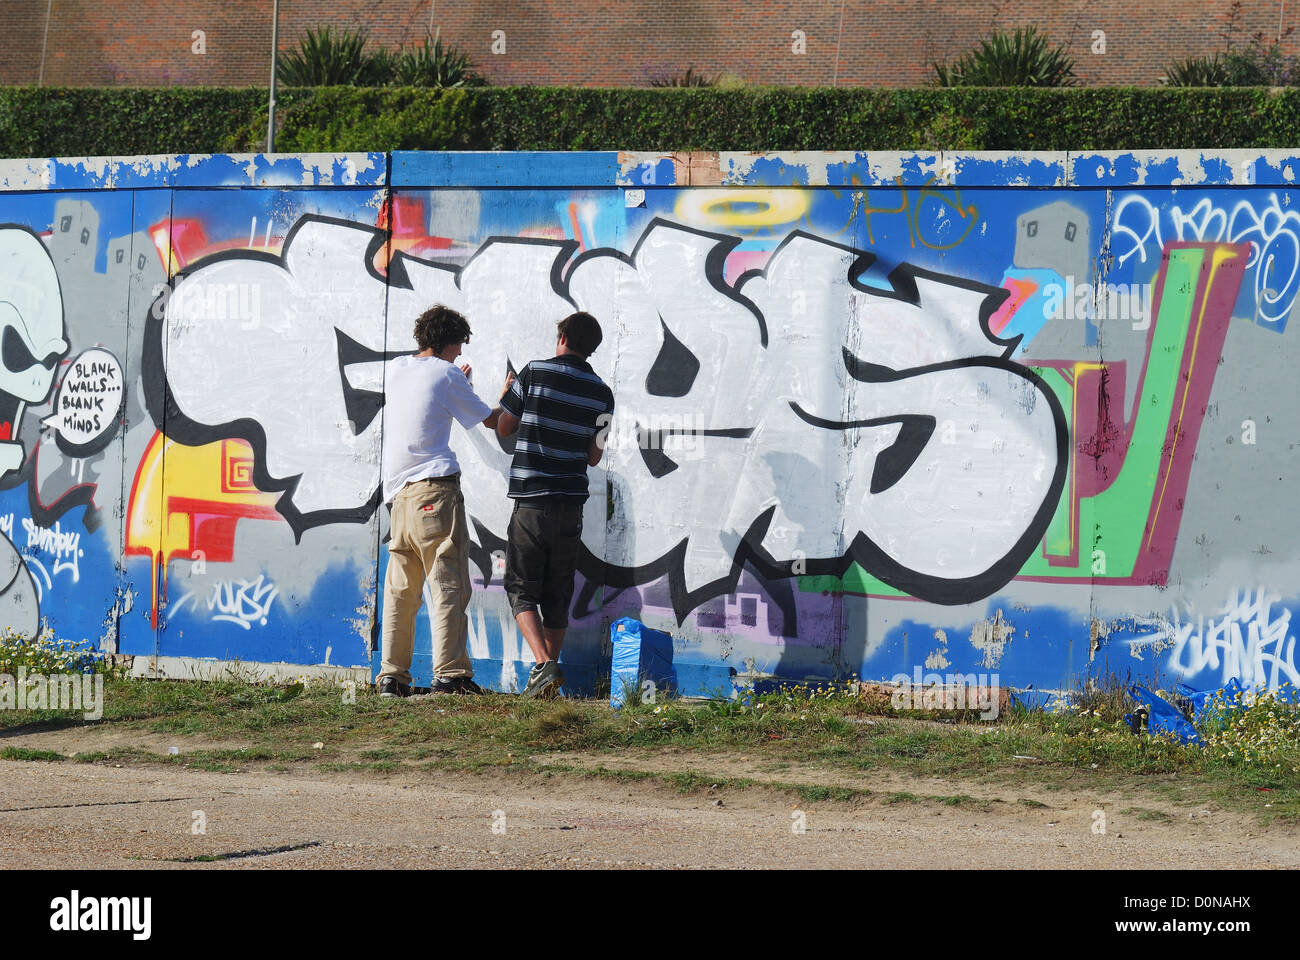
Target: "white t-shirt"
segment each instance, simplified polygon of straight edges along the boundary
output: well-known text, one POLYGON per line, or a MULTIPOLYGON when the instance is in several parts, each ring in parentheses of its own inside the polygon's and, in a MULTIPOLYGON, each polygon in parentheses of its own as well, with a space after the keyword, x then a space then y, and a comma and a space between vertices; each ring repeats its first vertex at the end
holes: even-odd
POLYGON ((491 415, 491 408, 478 397, 462 371, 453 364, 436 357, 405 356, 388 361, 386 368, 383 432, 383 496, 386 503, 391 502, 405 483, 432 477, 447 476, 459 472, 458 460, 449 445, 452 417, 468 429, 491 415))

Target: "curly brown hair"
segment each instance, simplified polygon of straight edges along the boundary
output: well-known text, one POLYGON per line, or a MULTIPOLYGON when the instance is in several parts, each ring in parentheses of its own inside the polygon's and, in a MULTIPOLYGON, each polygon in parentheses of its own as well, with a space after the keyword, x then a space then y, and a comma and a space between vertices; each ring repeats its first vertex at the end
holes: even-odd
POLYGON ((470 340, 471 328, 463 315, 441 304, 436 304, 419 316, 415 322, 414 337, 420 350, 431 349, 436 355, 451 344, 466 343, 470 340))

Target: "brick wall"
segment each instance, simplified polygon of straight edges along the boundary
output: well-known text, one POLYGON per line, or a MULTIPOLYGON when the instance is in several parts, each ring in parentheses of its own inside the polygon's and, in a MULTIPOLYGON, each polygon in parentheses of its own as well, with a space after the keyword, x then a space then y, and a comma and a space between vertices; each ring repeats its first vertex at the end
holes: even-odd
MULTIPOLYGON (((367 29, 374 40, 389 47, 419 41, 431 24, 469 55, 493 84, 645 85, 653 76, 694 68, 755 83, 814 85, 915 85, 927 82, 930 61, 958 56, 991 28, 1035 24, 1057 42, 1069 42, 1083 84, 1154 85, 1171 59, 1220 50, 1228 0, 1200 4, 1152 0, 1136 8, 1129 0, 756 0, 338 0, 280 0, 280 47, 292 47, 307 28, 326 24, 367 29), (1105 54, 1092 53, 1095 30, 1105 31, 1105 54), (504 31, 505 53, 492 53, 494 31, 504 31), (806 53, 793 53, 795 30, 804 31, 806 53)), ((43 76, 45 85, 263 85, 267 82, 272 0, 52 0, 43 76), (193 53, 195 30, 203 30, 206 53, 193 53)), ((46 29, 47 0, 0 0, 0 84, 36 84, 46 29)), ((1243 6, 1241 42, 1259 30, 1271 38, 1300 18, 1300 0, 1249 0, 1243 6)), ((1287 53, 1300 52, 1300 31, 1284 43, 1287 53)))

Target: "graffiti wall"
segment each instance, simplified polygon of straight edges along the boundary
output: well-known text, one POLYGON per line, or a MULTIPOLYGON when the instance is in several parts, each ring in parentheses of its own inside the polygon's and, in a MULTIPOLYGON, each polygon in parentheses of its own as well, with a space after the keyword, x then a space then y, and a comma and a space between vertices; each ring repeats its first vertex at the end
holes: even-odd
MULTIPOLYGON (((565 674, 589 692, 608 674, 608 624, 629 614, 674 635, 680 680, 689 692, 729 691, 737 678, 997 672, 1003 684, 1052 688, 1103 673, 1189 683, 1300 683, 1290 619, 1300 596, 1300 524, 1285 492, 1300 470, 1290 321, 1300 297, 1300 159, 1270 154, 792 154, 390 154, 0 161, 0 627, 88 640, 149 665, 231 661, 354 668, 375 664, 389 515, 380 495, 385 361, 413 349, 413 319, 436 301, 463 311, 475 331, 465 351, 479 395, 492 402, 507 371, 554 353, 556 321, 578 308, 600 319, 606 339, 591 361, 618 400, 604 461, 592 472, 565 674)), ((510 449, 484 428, 454 429, 474 547, 471 653, 483 685, 513 691, 532 666, 502 590, 510 449)), ((431 622, 421 613, 414 675, 428 682, 431 622)))

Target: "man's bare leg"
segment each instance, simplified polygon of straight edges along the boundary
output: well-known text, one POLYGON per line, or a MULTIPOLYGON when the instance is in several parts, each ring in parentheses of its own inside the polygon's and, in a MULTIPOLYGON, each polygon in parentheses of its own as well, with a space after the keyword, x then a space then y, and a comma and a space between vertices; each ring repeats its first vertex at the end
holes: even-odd
POLYGON ((548 659, 554 660, 558 660, 566 632, 566 628, 553 629, 551 628, 544 628, 544 637, 548 659))
POLYGON ((516 615, 516 621, 538 664, 551 660, 558 660, 566 632, 566 628, 555 629, 544 628, 539 614, 535 611, 525 611, 516 615))
POLYGON ((540 616, 536 610, 519 612, 515 618, 518 626, 533 655, 536 662, 541 663, 554 658, 549 655, 540 616))

